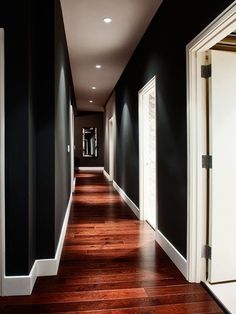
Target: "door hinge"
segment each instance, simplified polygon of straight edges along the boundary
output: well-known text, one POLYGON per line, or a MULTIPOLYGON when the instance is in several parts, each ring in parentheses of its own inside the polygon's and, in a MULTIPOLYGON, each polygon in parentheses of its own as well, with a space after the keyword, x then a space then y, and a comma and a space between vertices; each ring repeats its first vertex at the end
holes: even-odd
POLYGON ((205 254, 204 254, 206 259, 211 259, 212 253, 212 249, 209 245, 205 245, 205 254))
POLYGON ((208 169, 212 168, 212 156, 210 155, 202 155, 202 168, 204 168, 208 169))
POLYGON ((212 72, 211 68, 211 64, 207 65, 202 65, 201 68, 201 76, 202 78, 206 78, 207 79, 211 77, 211 72, 212 72))

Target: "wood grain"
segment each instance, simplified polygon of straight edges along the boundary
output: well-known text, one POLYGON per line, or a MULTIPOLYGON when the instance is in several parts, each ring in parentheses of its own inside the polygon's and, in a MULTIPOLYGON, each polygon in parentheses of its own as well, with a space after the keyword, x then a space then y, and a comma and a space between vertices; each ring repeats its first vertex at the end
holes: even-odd
POLYGON ((155 241, 155 233, 147 223, 138 221, 132 212, 101 173, 79 172, 77 176, 77 185, 74 193, 71 213, 60 265, 58 275, 54 277, 46 277, 38 278, 35 287, 31 296, 15 297, 1 297, 0 302, 0 313, 64 313, 71 314, 78 313, 127 314, 154 313, 165 314, 204 313, 215 314, 224 313, 204 288, 199 284, 189 284, 155 241))

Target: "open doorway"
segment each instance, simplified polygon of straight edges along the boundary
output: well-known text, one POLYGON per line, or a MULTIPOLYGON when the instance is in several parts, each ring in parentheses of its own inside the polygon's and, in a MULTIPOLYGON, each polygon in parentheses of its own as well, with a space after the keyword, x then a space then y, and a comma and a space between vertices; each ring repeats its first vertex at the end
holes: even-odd
POLYGON ((236 30, 236 6, 234 2, 213 22, 187 46, 187 72, 188 114, 188 253, 188 280, 195 282, 203 281, 225 307, 232 313, 236 313, 236 256, 233 248, 236 235, 235 212, 236 203, 234 199, 236 184, 236 171, 235 162, 236 154, 234 140, 236 117, 235 87, 236 83, 236 53, 232 51, 222 51, 222 41, 236 30))
POLYGON ((113 117, 109 119, 109 128, 108 132, 109 144, 109 177, 110 181, 113 181, 114 179, 114 119, 113 117))
POLYGON ((156 218, 157 216, 157 192, 156 183, 157 179, 156 156, 156 77, 153 77, 139 92, 139 177, 140 193, 140 220, 146 220, 155 231, 157 224, 156 218))
POLYGON ((74 144, 74 114, 72 105, 70 105, 70 155, 71 173, 71 192, 73 192, 75 188, 75 178, 74 169, 75 165, 74 160, 74 149, 75 145, 74 144))
POLYGON ((5 127, 5 123, 4 100, 4 30, 0 28, 0 296, 3 292, 2 286, 3 288, 3 278, 5 271, 5 253, 4 255, 5 249, 5 159, 5 131, 4 133, 5 127))

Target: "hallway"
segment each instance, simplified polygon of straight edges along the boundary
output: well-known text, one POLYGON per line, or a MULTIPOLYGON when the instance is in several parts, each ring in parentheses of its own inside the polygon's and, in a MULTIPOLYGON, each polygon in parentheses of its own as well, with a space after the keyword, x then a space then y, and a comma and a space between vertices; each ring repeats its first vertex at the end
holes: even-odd
POLYGON ((38 278, 32 295, 27 297, 9 297, 1 298, 0 313, 101 313, 105 314, 140 313, 224 313, 222 311, 200 284, 189 284, 158 245, 155 241, 154 231, 145 223, 138 221, 130 210, 110 184, 104 177, 102 173, 80 172, 77 176, 77 181, 64 248, 60 265, 58 276, 38 278))

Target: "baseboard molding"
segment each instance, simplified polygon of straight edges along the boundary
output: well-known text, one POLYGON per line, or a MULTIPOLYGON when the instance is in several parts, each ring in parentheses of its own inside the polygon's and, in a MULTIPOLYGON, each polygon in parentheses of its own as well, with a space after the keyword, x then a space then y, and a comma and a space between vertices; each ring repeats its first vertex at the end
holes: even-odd
POLYGON ((176 249, 162 233, 158 230, 156 230, 156 240, 158 243, 169 257, 181 272, 185 277, 186 279, 187 277, 187 261, 176 249))
POLYGON ((108 181, 112 181, 109 174, 107 173, 105 169, 103 171, 104 176, 106 177, 108 181))
POLYGON ((86 171, 104 171, 104 167, 79 167, 79 170, 86 171))
POLYGON ((113 186, 123 199, 126 203, 131 209, 139 220, 140 217, 140 214, 139 209, 134 203, 126 194, 118 185, 114 180, 113 182, 113 186))
POLYGON ((29 295, 32 293, 33 288, 36 281, 37 277, 44 276, 52 276, 57 275, 59 265, 62 251, 66 232, 68 223, 71 206, 72 200, 72 195, 71 193, 67 208, 62 228, 55 256, 55 258, 51 259, 44 259, 36 260, 33 265, 30 274, 26 276, 4 276, 3 281, 3 296, 29 295))

